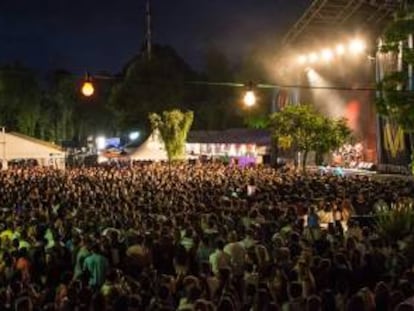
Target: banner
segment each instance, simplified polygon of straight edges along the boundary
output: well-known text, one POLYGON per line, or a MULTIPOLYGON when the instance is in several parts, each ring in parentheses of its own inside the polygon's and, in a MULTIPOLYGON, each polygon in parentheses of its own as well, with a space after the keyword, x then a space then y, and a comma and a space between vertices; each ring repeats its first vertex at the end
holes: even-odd
POLYGON ((381 164, 387 164, 394 165, 405 166, 409 165, 411 156, 410 139, 408 134, 404 133, 403 129, 395 122, 389 118, 380 117, 380 124, 379 128, 380 142, 379 150, 380 154, 381 164))

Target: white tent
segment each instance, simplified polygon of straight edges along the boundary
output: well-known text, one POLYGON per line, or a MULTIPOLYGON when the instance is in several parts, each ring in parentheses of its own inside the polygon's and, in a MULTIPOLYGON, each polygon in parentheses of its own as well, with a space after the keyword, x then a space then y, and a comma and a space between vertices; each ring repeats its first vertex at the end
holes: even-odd
POLYGON ((42 166, 49 166, 61 169, 65 169, 65 153, 59 146, 34 138, 18 133, 13 132, 9 133, 4 133, 0 133, 0 158, 2 162, 14 160, 31 159, 37 160, 38 164, 42 166))
POLYGON ((164 144, 160 135, 158 131, 153 131, 146 141, 144 142, 134 151, 129 156, 131 160, 142 161, 168 161, 167 153, 165 149, 164 144))

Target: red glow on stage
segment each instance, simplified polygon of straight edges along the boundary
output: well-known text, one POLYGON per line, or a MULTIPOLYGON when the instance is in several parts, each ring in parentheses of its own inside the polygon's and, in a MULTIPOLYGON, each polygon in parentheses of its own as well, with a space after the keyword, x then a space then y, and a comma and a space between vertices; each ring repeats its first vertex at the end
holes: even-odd
POLYGON ((348 125, 349 125, 351 129, 356 130, 360 129, 358 124, 361 111, 361 104, 360 102, 356 100, 352 100, 347 104, 346 113, 346 117, 348 121, 348 125))

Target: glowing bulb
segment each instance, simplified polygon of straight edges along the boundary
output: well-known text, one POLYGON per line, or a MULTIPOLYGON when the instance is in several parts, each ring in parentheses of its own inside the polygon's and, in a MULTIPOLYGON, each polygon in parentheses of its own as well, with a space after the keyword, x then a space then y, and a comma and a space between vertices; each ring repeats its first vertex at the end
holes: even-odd
POLYGON ((255 105, 256 101, 256 97, 253 91, 247 91, 244 97, 244 102, 247 107, 251 107, 255 105))
POLYGON ((358 54, 362 53, 366 49, 366 45, 365 42, 359 39, 354 39, 356 40, 351 41, 349 47, 350 52, 354 54, 358 54))
POLYGON ((330 49, 326 49, 324 50, 323 50, 321 54, 322 54, 322 57, 324 61, 328 62, 332 60, 333 58, 333 53, 330 49))
POLYGON ((88 81, 87 81, 83 83, 82 90, 81 90, 83 95, 87 97, 89 97, 93 95, 94 93, 94 87, 92 83, 88 81))
POLYGON ((340 56, 344 54, 345 52, 345 47, 341 44, 340 44, 336 46, 336 51, 337 55, 341 55, 340 56))
POLYGON ((315 63, 318 59, 318 55, 315 53, 313 53, 309 55, 309 60, 311 63, 315 63))

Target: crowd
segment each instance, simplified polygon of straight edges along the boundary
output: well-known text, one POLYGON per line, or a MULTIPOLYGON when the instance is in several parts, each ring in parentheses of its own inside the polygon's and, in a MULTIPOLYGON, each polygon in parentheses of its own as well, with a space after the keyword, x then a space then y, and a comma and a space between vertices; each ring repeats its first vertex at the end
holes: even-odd
POLYGON ((241 168, 219 164, 173 164, 136 163, 125 167, 106 166, 86 168, 73 168, 63 171, 40 168, 12 169, 0 173, 0 310, 201 310, 241 310, 334 311, 413 310, 405 301, 414 295, 414 272, 413 261, 402 244, 382 238, 375 233, 375 226, 366 226, 354 216, 372 214, 378 206, 388 206, 414 196, 414 185, 412 181, 397 179, 380 180, 362 176, 301 175, 287 172, 281 173, 267 167, 241 168))

